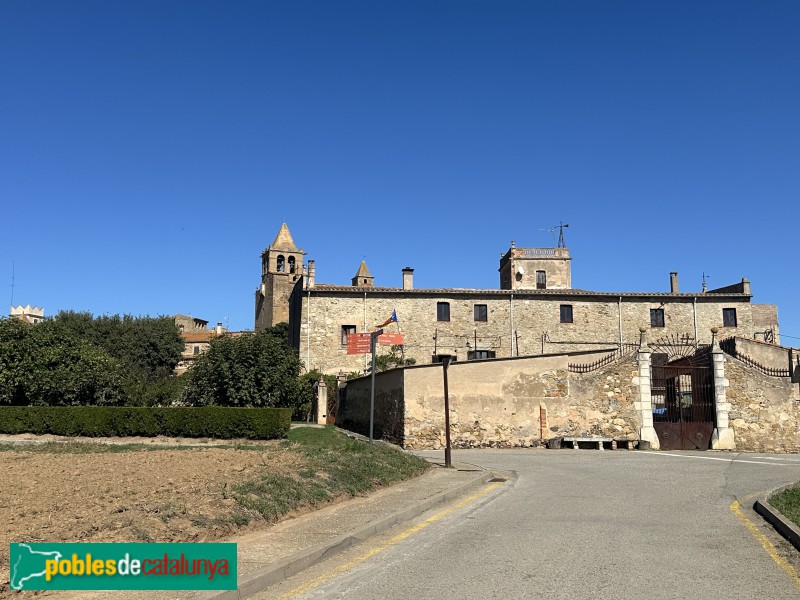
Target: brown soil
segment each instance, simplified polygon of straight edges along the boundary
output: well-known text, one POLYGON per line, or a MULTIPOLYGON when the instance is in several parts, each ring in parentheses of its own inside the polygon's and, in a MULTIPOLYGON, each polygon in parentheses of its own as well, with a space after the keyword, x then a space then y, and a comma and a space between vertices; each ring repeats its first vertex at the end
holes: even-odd
POLYGON ((281 449, 276 442, 261 442, 256 449, 217 448, 212 446, 181 449, 155 449, 138 446, 119 452, 76 453, 57 448, 43 452, 24 446, 0 453, 0 473, 4 474, 0 492, 0 597, 17 594, 8 590, 9 562, 9 542, 131 542, 208 541, 227 536, 242 529, 236 516, 238 509, 228 493, 232 486, 267 470, 280 473, 296 470, 302 459, 292 452, 281 449))

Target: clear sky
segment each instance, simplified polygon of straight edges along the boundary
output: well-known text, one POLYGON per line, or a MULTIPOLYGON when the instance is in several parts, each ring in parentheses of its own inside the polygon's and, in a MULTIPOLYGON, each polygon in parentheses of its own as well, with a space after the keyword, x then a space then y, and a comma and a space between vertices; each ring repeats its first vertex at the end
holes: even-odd
POLYGON ((549 228, 563 219, 573 260, 573 286, 597 291, 669 291, 669 271, 679 271, 681 291, 698 291, 704 271, 712 289, 750 278, 755 302, 778 304, 784 343, 800 346, 798 207, 800 178, 800 2, 470 1, 335 2, 21 1, 0 2, 0 192, 4 224, 0 242, 0 273, 9 304, 14 264, 14 303, 43 305, 48 315, 65 308, 102 313, 161 314, 187 313, 240 330, 253 328, 253 295, 260 278, 260 254, 286 221, 296 241, 317 263, 318 282, 348 284, 363 257, 379 285, 400 286, 402 266, 414 267, 416 287, 499 287, 498 259, 514 239, 518 246, 554 246, 549 228))

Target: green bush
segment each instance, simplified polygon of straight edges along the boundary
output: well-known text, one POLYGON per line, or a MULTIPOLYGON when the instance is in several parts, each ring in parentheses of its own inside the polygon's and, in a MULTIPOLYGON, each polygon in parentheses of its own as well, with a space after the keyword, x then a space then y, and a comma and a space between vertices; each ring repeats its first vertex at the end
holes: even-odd
POLYGON ((285 438, 290 427, 291 409, 263 408, 187 407, 112 407, 90 406, 49 407, 41 406, 16 407, 0 406, 0 433, 9 434, 27 433, 95 437, 118 436, 137 436, 152 437, 158 435, 177 437, 191 437, 269 439, 285 438))

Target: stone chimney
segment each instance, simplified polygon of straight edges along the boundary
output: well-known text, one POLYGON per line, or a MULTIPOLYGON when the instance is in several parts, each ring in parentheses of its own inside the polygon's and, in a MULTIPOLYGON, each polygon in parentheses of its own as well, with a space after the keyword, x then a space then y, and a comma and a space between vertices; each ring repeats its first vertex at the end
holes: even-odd
POLYGON ((741 284, 742 288, 742 293, 749 295, 751 295, 751 285, 748 279, 746 278, 742 278, 741 284))
POLYGON ((402 271, 402 289, 407 290, 413 289, 413 275, 414 269, 409 267, 405 267, 402 271))
POLYGON ((216 327, 216 334, 218 335, 222 335, 223 331, 222 323, 221 322, 217 322, 216 327))
POLYGON ((315 284, 315 260, 308 260, 307 272, 306 285, 307 288, 313 288, 315 284))
POLYGON ((678 272, 670 272, 670 293, 675 294, 679 294, 678 277, 678 272))

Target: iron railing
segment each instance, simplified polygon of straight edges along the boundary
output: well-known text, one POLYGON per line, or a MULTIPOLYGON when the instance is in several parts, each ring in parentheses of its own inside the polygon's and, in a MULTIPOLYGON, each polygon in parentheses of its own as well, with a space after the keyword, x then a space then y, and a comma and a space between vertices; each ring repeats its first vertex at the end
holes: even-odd
POLYGON ((616 362, 623 358, 632 354, 639 349, 638 344, 625 343, 609 354, 591 363, 585 364, 568 363, 568 371, 574 373, 586 373, 594 371, 602 367, 616 362))
POLYGON ((787 368, 784 369, 765 366, 749 356, 740 352, 736 348, 734 337, 730 337, 720 341, 720 348, 726 353, 765 375, 775 377, 790 377, 792 372, 787 368))

